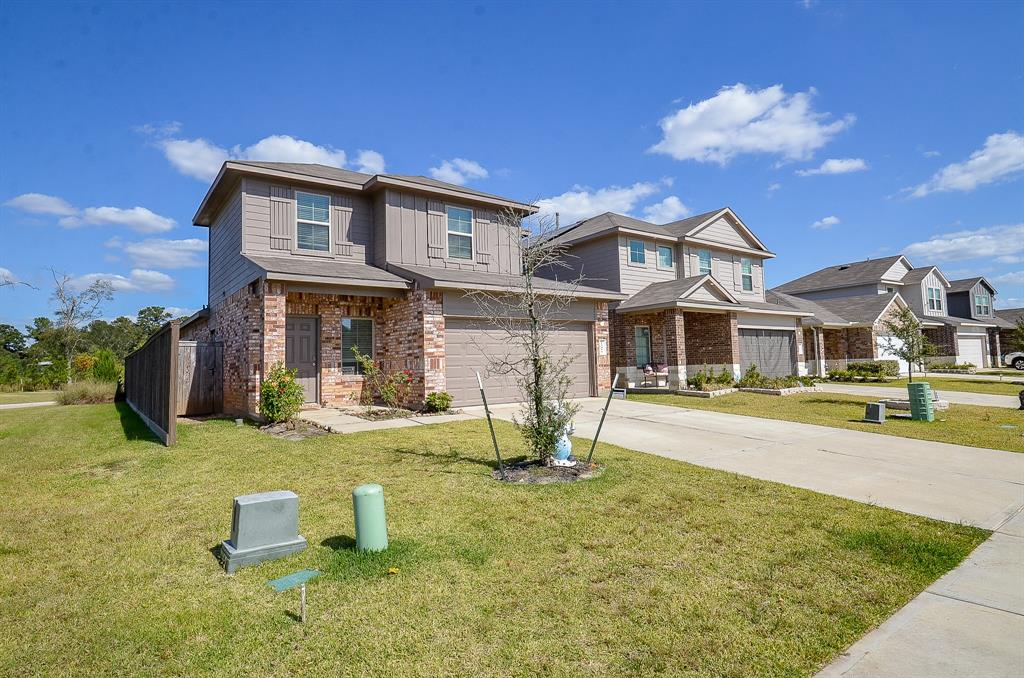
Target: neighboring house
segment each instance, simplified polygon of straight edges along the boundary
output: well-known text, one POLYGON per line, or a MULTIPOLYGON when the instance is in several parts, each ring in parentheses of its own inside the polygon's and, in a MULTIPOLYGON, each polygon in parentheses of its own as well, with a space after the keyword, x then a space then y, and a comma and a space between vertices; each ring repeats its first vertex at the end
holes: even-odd
MULTIPOLYGON (((893 295, 897 293, 921 321, 924 334, 936 347, 938 353, 927 362, 970 362, 980 367, 989 365, 991 352, 988 346, 988 330, 996 326, 991 320, 972 317, 954 317, 950 312, 949 296, 951 284, 936 266, 915 267, 902 254, 888 257, 827 267, 776 287, 772 291, 818 303, 827 302, 831 311, 843 318, 846 306, 859 309, 861 297, 893 295)), ((866 350, 858 350, 845 356, 827 350, 831 346, 840 347, 838 342, 826 341, 826 365, 840 360, 883 359, 885 340, 876 337, 876 345, 870 356, 866 350)))
POLYGON ((1010 332, 1016 325, 999 317, 994 307, 997 291, 983 276, 950 281, 950 287, 947 291, 950 315, 958 318, 962 318, 984 326, 987 333, 984 344, 980 349, 984 351, 984 362, 976 362, 970 358, 970 354, 979 351, 978 341, 971 337, 966 345, 961 337, 959 348, 966 361, 981 366, 999 366, 1003 352, 1000 331, 1010 332))
POLYGON ((566 248, 566 269, 554 268, 546 274, 562 281, 580 277, 589 285, 629 296, 624 301, 610 306, 611 366, 633 386, 642 382, 644 365, 667 366, 669 388, 679 388, 687 377, 703 370, 728 371, 737 377, 753 363, 766 375, 805 374, 803 336, 800 319, 811 314, 764 298, 764 261, 775 256, 730 208, 724 208, 660 226, 620 214, 608 213, 578 222, 557 232, 552 239, 566 248))
MULTIPOLYGON (((448 390, 458 406, 480 402, 475 373, 484 374, 491 403, 516 400, 516 388, 509 378, 487 378, 487 352, 505 354, 510 350, 500 333, 483 318, 465 291, 514 289, 521 276, 521 228, 497 217, 506 210, 522 218, 536 211, 531 205, 418 176, 371 175, 313 164, 229 161, 224 164, 193 219, 195 225, 209 228, 209 312, 183 328, 183 337, 222 342, 225 411, 257 414, 260 386, 266 372, 278 362, 297 370, 307 403, 331 406, 356 402, 365 382, 351 348, 356 347, 391 370, 408 370, 413 378, 409 405, 419 405, 429 392, 448 390)), ((579 288, 565 325, 553 334, 556 346, 573 355, 574 396, 589 396, 609 387, 607 301, 623 298, 607 289, 579 288)), ((552 293, 565 289, 563 283, 546 283, 552 293)))
POLYGON ((1012 352, 1024 352, 1024 346, 1016 347, 1013 337, 1018 321, 1024 317, 1024 308, 1014 308, 1012 309, 1001 309, 995 310, 995 321, 999 325, 995 334, 997 350, 1001 360, 993 363, 994 367, 1002 364, 1001 357, 1012 352))

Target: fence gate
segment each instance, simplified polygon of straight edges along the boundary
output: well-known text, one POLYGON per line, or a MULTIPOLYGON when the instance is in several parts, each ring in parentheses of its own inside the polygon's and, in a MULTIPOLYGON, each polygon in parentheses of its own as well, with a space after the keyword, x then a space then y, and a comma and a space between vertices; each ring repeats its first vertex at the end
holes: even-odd
POLYGON ((221 411, 223 394, 222 367, 222 344, 217 342, 178 341, 178 371, 176 404, 178 416, 212 414, 221 411))

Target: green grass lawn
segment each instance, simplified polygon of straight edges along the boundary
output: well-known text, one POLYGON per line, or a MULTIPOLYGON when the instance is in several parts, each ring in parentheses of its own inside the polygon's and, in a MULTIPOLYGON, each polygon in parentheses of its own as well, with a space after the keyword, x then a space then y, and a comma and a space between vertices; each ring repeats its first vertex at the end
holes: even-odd
POLYGON ((1013 368, 991 368, 987 369, 977 370, 977 374, 992 375, 1000 375, 1012 377, 1016 377, 1020 379, 1024 379, 1024 371, 1017 370, 1013 368))
POLYGON ((886 423, 882 425, 863 422, 865 404, 873 399, 869 397, 823 392, 783 396, 769 396, 751 393, 735 393, 710 399, 666 394, 629 394, 629 399, 693 409, 704 409, 728 413, 836 427, 911 438, 1020 452, 1024 452, 1024 413, 1008 408, 952 404, 947 411, 937 411, 935 422, 912 421, 906 414, 899 415, 889 410, 886 423), (1000 428, 1001 425, 1017 427, 1009 429, 1000 428))
MULTIPOLYGON (((456 675, 511 676, 656 673, 733 676, 810 675, 961 560, 989 534, 981 531, 600 444, 595 458, 608 466, 602 478, 573 486, 507 486, 490 479, 490 440, 484 422, 466 422, 287 442, 223 420, 181 425, 177 448, 156 445, 134 414, 110 404, 0 412, 0 673, 7 674, 456 675), (226 576, 209 551, 229 534, 233 495, 287 488, 300 494, 301 528, 311 547, 301 554, 226 576), (392 550, 373 559, 352 554, 351 488, 369 480, 385 486, 392 550), (297 593, 273 594, 266 581, 308 566, 325 573, 309 585, 309 623, 297 624, 297 593)), ((497 423, 508 456, 522 451, 511 425, 497 423)))
MULTIPOLYGON (((931 376, 915 376, 915 381, 927 381, 935 391, 958 391, 988 394, 1009 395, 1017 395, 1024 387, 1024 375, 1017 373, 1020 379, 1007 379, 1003 381, 964 378, 946 378, 931 376)), ((887 382, 842 382, 862 385, 891 387, 906 390, 907 378, 901 378, 896 380, 887 382)))
POLYGON ((27 403, 34 402, 55 401, 59 391, 20 391, 18 392, 0 392, 0 405, 6 404, 27 403))

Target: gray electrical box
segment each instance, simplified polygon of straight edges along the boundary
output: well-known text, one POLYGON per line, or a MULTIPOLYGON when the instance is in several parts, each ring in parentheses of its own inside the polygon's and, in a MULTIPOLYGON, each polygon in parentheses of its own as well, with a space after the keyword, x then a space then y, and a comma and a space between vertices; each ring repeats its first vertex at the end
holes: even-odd
POLYGON ((227 572, 232 573, 239 568, 282 557, 304 550, 307 545, 306 539, 298 534, 298 496, 292 491, 274 491, 234 497, 231 538, 221 544, 221 560, 227 572))
POLYGON ((885 422, 886 411, 886 407, 884 403, 878 402, 868 402, 865 409, 864 421, 881 424, 885 422))

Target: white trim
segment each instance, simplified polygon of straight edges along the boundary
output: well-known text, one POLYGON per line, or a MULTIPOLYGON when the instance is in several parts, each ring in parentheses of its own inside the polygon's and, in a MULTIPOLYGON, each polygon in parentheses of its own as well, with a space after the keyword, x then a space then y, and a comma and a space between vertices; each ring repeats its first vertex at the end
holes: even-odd
POLYGON ((471 208, 453 204, 445 203, 446 231, 446 254, 447 258, 461 261, 474 261, 475 245, 475 217, 474 210, 471 208), (470 234, 458 231, 452 231, 450 228, 450 209, 454 209, 468 211, 470 215, 469 223, 470 227, 470 234), (470 237, 470 252, 468 257, 464 257, 452 256, 450 250, 450 236, 470 237))
POLYGON ((748 237, 756 243, 764 253, 769 255, 774 256, 764 244, 740 218, 729 207, 725 207, 696 226, 687 231, 684 237, 689 238, 717 219, 726 214, 730 216, 748 237))
POLYGON ((711 249, 705 247, 703 248, 697 248, 697 260, 698 266, 697 275, 713 275, 713 262, 714 260, 711 249), (708 269, 705 273, 703 270, 701 253, 707 253, 708 263, 708 269))
POLYGON ((349 374, 345 372, 345 364, 344 335, 345 331, 343 325, 345 320, 365 320, 370 322, 370 345, 369 358, 375 359, 376 330, 374 318, 365 316, 341 316, 339 323, 339 330, 341 334, 341 354, 340 367, 342 376, 355 376, 359 377, 366 376, 355 372, 349 374))
POLYGON ((646 267, 646 245, 643 240, 632 238, 627 238, 626 246, 627 252, 627 263, 629 266, 640 267, 646 267), (640 251, 641 257, 641 261, 633 261, 633 254, 632 243, 639 243, 641 246, 640 251))
POLYGON ((312 191, 293 189, 293 195, 295 206, 295 229, 294 252, 319 256, 334 257, 333 244, 335 240, 331 217, 332 207, 332 198, 330 194, 322 194, 312 191), (301 247, 299 243, 299 236, 298 232, 299 224, 304 224, 319 226, 326 226, 328 233, 327 250, 321 250, 301 247), (327 199, 327 217, 325 222, 318 221, 311 219, 303 219, 299 217, 299 194, 327 199))
POLYGON ((655 261, 657 270, 668 271, 672 271, 676 270, 676 262, 675 247, 672 245, 666 245, 655 243, 655 261), (660 252, 663 248, 668 250, 670 254, 671 262, 670 266, 662 266, 661 261, 660 252))
POLYGON ((753 259, 749 257, 741 257, 740 262, 740 275, 741 273, 740 289, 745 292, 754 292, 754 268, 753 259), (750 285, 749 290, 745 284, 745 280, 749 275, 750 285), (749 266, 749 274, 744 272, 744 265, 749 266))
POLYGON ((737 329, 753 329, 764 330, 787 331, 797 332, 797 328, 793 327, 783 327, 767 325, 757 325, 744 323, 744 324, 737 323, 737 329))

